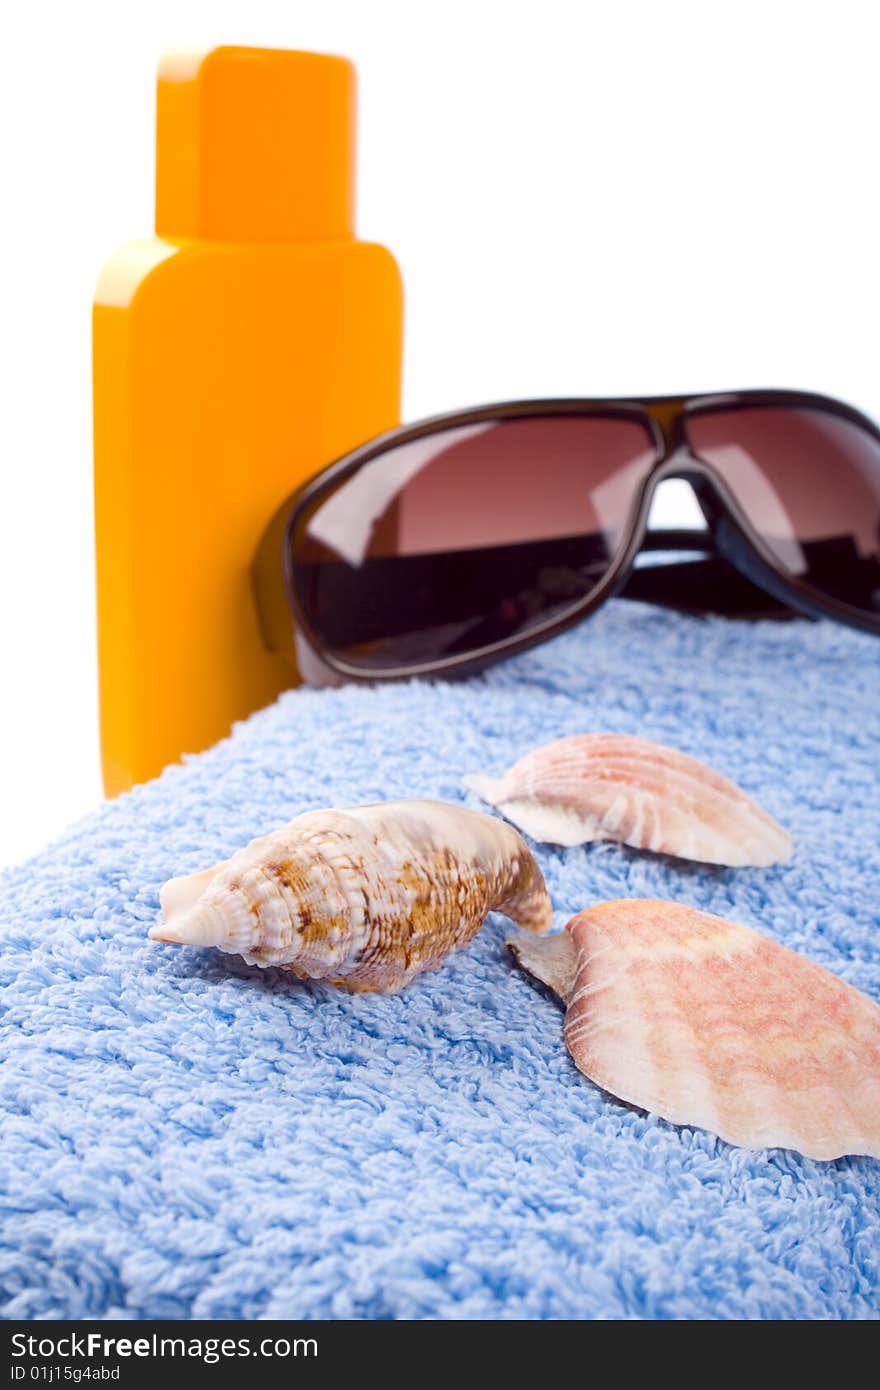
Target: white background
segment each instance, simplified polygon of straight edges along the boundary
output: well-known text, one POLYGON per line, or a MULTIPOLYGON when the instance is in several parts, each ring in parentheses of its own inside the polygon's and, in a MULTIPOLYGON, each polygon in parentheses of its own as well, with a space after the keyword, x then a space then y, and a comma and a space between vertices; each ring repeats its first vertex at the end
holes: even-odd
POLYGON ((152 216, 154 71, 160 51, 170 46, 241 43, 345 53, 360 69, 360 235, 389 244, 402 266, 407 293, 405 411, 407 416, 517 395, 635 393, 781 384, 826 390, 880 414, 877 170, 880 115, 878 7, 872 1, 681 3, 676 0, 536 0, 526 5, 478 0, 287 0, 82 0, 10 6, 0 24, 4 62, 0 93, 2 156, 2 494, 0 549, 3 654, 0 678, 0 863, 15 862, 99 801, 91 513, 89 311, 98 266, 117 242, 150 233, 152 216))

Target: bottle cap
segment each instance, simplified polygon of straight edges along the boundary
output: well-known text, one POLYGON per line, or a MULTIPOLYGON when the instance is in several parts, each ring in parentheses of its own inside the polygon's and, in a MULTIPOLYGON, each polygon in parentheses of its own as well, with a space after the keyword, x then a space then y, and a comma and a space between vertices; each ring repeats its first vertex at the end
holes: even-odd
POLYGON ((345 59, 305 52, 221 46, 210 50, 171 52, 162 59, 159 70, 157 116, 156 233, 164 238, 276 243, 347 239, 354 234, 355 124, 356 81, 354 67, 345 59))

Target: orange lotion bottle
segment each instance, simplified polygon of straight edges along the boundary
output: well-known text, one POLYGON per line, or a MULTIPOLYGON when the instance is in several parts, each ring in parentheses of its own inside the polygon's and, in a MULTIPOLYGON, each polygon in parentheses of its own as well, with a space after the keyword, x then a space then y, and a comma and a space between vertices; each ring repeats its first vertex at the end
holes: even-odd
POLYGON ((263 645, 250 585, 250 564, 266 524, 289 491, 330 461, 399 421, 403 290, 389 251, 354 239, 355 73, 344 59, 299 52, 225 47, 165 57, 158 80, 156 237, 120 247, 101 272, 94 307, 95 492, 102 759, 106 792, 112 796, 226 735, 234 721, 271 701, 291 680, 290 667, 263 645))

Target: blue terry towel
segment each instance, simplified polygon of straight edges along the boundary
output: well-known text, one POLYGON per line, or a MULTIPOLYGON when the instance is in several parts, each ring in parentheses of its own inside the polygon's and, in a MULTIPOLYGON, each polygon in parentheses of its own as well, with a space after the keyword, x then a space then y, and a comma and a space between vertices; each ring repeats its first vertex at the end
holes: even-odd
POLYGON ((4 1113, 2 1307, 7 1317, 569 1317, 876 1317, 880 1300, 880 1162, 854 1157, 823 1165, 784 1151, 748 1152, 617 1103, 576 1072, 563 1045, 560 1009, 516 971, 502 947, 507 925, 493 916, 470 948, 394 997, 354 996, 247 966, 237 958, 146 942, 164 879, 208 865, 303 810, 414 795, 471 802, 460 782, 465 771, 498 772, 530 747, 567 733, 606 730, 643 734, 705 759, 757 797, 795 836, 794 862, 770 870, 694 867, 610 845, 537 850, 561 921, 592 902, 622 896, 667 896, 759 927, 880 1000, 878 828, 878 642, 830 624, 739 624, 695 620, 620 602, 567 635, 467 683, 292 692, 236 730, 233 738, 101 810, 1 884, 4 1113))

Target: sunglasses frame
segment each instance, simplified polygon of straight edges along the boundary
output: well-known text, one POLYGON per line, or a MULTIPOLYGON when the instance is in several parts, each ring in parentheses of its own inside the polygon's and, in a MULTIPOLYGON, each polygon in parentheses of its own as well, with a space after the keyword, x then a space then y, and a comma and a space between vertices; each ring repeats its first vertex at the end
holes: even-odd
POLYGON ((880 444, 880 427, 851 405, 823 394, 780 389, 761 389, 677 396, 535 399, 484 405, 439 415, 387 431, 340 458, 288 496, 268 526, 254 561, 253 580, 264 639, 270 650, 280 651, 297 666, 296 633, 300 634, 319 661, 345 679, 368 682, 476 672, 492 662, 529 649, 577 625, 623 588, 650 533, 647 524, 653 495, 662 480, 682 478, 693 486, 717 552, 748 580, 788 608, 811 618, 829 617, 860 630, 880 634, 880 615, 875 617, 821 592, 784 572, 727 487, 720 472, 694 455, 687 441, 684 422, 691 417, 723 410, 763 406, 816 409, 858 425, 880 444), (338 484, 392 448, 458 427, 495 420, 549 417, 556 415, 632 419, 648 428, 657 450, 657 460, 637 488, 629 514, 627 536, 605 576, 587 596, 564 613, 513 636, 469 652, 411 664, 366 670, 345 661, 326 647, 300 606, 291 569, 292 533, 338 484))

